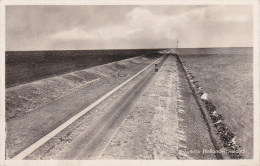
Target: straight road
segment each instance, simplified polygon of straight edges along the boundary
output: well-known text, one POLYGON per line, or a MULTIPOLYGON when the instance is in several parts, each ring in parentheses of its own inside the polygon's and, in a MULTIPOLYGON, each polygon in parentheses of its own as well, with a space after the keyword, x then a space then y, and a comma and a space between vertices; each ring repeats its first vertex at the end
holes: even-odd
POLYGON ((63 124, 72 117, 96 101, 110 91, 135 74, 154 61, 155 59, 151 58, 151 59, 144 62, 136 65, 128 71, 128 75, 124 77, 111 78, 111 77, 104 78, 94 84, 91 84, 78 90, 45 106, 37 109, 37 110, 30 112, 23 116, 8 120, 6 124, 7 126, 6 152, 7 158, 14 158, 15 156, 35 143, 59 126, 63 124))
MULTIPOLYGON (((204 149, 214 149, 207 128, 197 105, 180 68, 175 56, 169 55, 165 55, 152 63, 124 82, 80 112, 84 112, 81 116, 79 120, 75 121, 55 135, 50 138, 50 141, 46 142, 32 151, 27 152, 23 154, 26 149, 13 159, 52 159, 75 160, 104 159, 215 159, 215 154, 192 153, 188 153, 191 149, 202 153, 204 149), (158 63, 159 72, 155 72, 154 63, 158 63), (98 103, 101 100, 100 104, 91 107, 94 103, 98 103), (85 112, 90 106, 92 111, 85 112), (105 97, 105 101, 100 99, 105 97)), ((35 129, 35 133, 30 133, 31 129, 24 133, 25 137, 21 136, 22 132, 18 131, 20 137, 25 138, 36 136, 41 137, 36 134, 40 130, 52 125, 54 122, 45 125, 41 122, 35 124, 35 120, 39 120, 42 117, 37 117, 36 119, 32 119, 32 123, 28 122, 35 129), (42 128, 39 124, 43 124, 42 128)), ((62 105, 49 105, 61 109, 68 109, 61 106, 67 105, 78 109, 75 103, 85 102, 86 98, 77 95, 77 98, 67 98, 73 101, 76 100, 74 104, 68 101, 62 105)), ((104 86, 113 86, 111 82, 105 85, 100 82, 99 86, 95 85, 94 87, 101 88, 104 86)), ((79 93, 88 93, 90 89, 82 89, 79 93)), ((58 113, 62 113, 62 111, 55 114, 52 118, 59 118, 58 113)), ((29 144, 33 139, 24 141, 29 144)), ((27 120, 31 120, 32 117, 27 116, 27 120)), ((50 137, 42 133, 43 137, 50 137)), ((44 121, 46 124, 46 117, 44 116, 44 121)), ((28 149, 38 142, 31 145, 28 149)))
MULTIPOLYGON (((88 128, 82 133, 61 153, 57 157, 57 159, 75 159, 79 160, 84 159, 98 159, 101 154, 105 148, 109 143, 118 130, 120 126, 124 121, 138 99, 140 95, 155 75, 154 69, 152 69, 136 84, 130 89, 115 103, 111 106, 107 112, 100 117, 88 128)), ((166 55, 158 65, 158 69, 163 64, 167 57, 166 55)))

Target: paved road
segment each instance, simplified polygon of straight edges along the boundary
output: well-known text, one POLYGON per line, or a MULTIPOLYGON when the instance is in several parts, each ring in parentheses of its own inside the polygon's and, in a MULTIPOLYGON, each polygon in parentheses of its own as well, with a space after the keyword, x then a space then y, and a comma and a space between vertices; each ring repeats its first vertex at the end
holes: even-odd
POLYGON ((99 159, 172 159, 177 159, 178 151, 178 146, 181 144, 178 139, 178 132, 180 132, 178 127, 177 96, 177 91, 176 89, 178 77, 176 62, 174 56, 169 56, 159 71, 151 81, 138 100, 126 120, 121 126, 119 130, 99 159))
MULTIPOLYGON (((111 106, 107 112, 100 117, 88 128, 75 139, 61 154, 57 156, 57 159, 97 159, 102 153, 105 148, 118 130, 120 126, 123 122, 131 110, 135 103, 138 99, 140 95, 156 73, 152 68, 137 84, 136 84, 123 95, 120 100, 119 100, 111 106)), ((165 58, 157 65, 159 69, 167 57, 163 57, 165 58)))

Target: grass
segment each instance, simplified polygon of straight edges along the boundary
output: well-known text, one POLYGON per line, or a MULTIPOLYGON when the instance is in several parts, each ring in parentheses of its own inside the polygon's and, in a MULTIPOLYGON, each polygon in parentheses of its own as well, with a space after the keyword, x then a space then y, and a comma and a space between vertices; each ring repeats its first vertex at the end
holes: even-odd
POLYGON ((130 50, 81 50, 47 51, 6 51, 6 88, 7 88, 27 83, 50 77, 67 73, 92 67, 100 65, 133 57, 151 53, 152 52, 158 51, 158 49, 134 49, 130 50))
POLYGON ((200 81, 199 84, 209 95, 209 100, 217 107, 217 111, 225 117, 224 121, 237 136, 237 141, 245 151, 244 158, 253 158, 253 63, 252 48, 231 48, 222 49, 218 48, 214 49, 200 50, 198 49, 193 52, 190 50, 184 49, 179 51, 188 68, 194 76, 196 81, 200 81))

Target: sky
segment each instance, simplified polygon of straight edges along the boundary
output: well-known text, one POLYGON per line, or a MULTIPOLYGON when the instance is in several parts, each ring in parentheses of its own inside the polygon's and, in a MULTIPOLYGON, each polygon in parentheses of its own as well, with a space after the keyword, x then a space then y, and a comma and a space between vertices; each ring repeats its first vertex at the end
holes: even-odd
POLYGON ((227 6, 223 5, 211 6, 186 5, 158 6, 132 6, 128 5, 122 6, 56 6, 45 5, 43 6, 6 6, 6 50, 11 51, 34 50, 75 50, 98 49, 127 49, 150 48, 172 48, 176 46, 177 39, 179 42, 178 47, 188 48, 209 47, 253 47, 253 11, 252 6, 227 6))

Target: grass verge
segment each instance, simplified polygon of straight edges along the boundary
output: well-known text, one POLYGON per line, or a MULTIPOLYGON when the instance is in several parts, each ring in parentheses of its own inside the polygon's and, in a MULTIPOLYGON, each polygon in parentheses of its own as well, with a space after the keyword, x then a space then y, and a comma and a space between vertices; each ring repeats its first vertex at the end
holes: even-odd
POLYGON ((224 116, 225 122, 233 132, 237 135, 237 142, 239 142, 245 152, 243 155, 244 158, 253 158, 253 76, 252 61, 253 55, 245 51, 244 53, 234 54, 223 54, 219 55, 215 54, 200 54, 194 55, 190 54, 181 56, 195 78, 203 88, 205 92, 207 92, 209 96, 209 100, 215 105, 218 112, 224 116))

